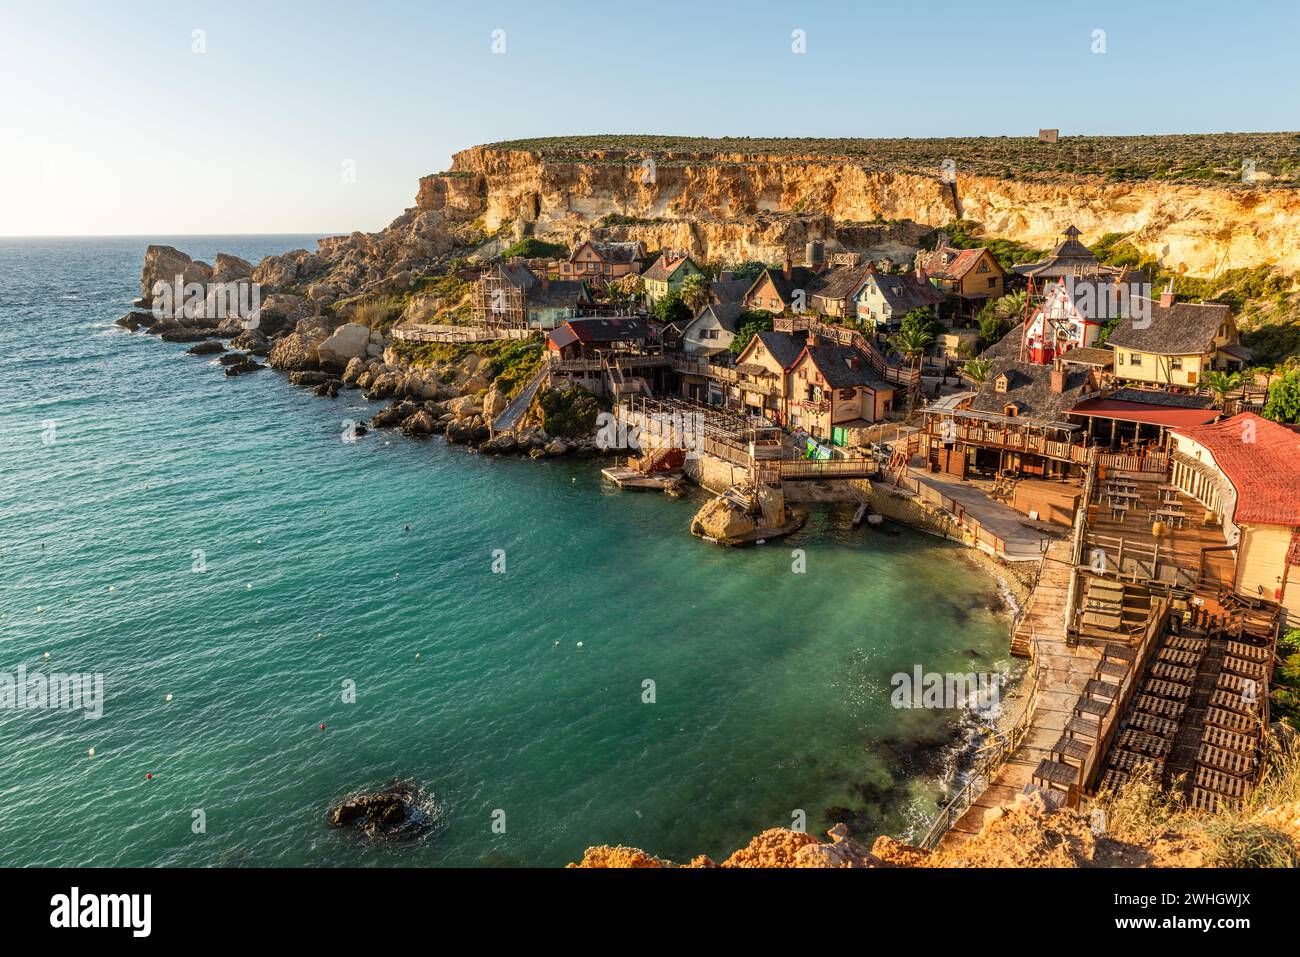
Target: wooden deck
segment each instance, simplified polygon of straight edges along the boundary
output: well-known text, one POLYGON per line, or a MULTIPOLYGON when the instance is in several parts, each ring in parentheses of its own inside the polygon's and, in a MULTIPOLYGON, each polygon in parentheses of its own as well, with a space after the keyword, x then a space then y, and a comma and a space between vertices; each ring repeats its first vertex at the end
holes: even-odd
POLYGON ((1084 561, 1098 571, 1104 560, 1105 574, 1131 581, 1156 581, 1193 591, 1202 580, 1232 586, 1235 565, 1232 551, 1227 549, 1222 528, 1216 524, 1205 524, 1205 507, 1181 491, 1161 490, 1168 478, 1158 473, 1127 473, 1111 469, 1097 481, 1090 505, 1084 561), (1156 510, 1164 508, 1181 514, 1181 528, 1169 515, 1159 516, 1156 510), (1161 518, 1166 528, 1158 540, 1153 534, 1153 522, 1161 518), (1121 487, 1132 488, 1131 497, 1116 496, 1109 490, 1121 487), (1128 508, 1121 510, 1116 506, 1126 502, 1128 508))
POLYGON ((1094 673, 1101 658, 1101 649, 1091 645, 1068 646, 1065 632, 1065 610, 1071 572, 1071 547, 1069 541, 1056 541, 1050 547, 1021 628, 1030 632, 1037 673, 1036 705, 1026 737, 981 795, 957 821, 943 839, 942 846, 956 846, 978 832, 988 811, 1012 801, 1025 787, 1039 763, 1050 756, 1051 749, 1064 732, 1077 700, 1094 673))

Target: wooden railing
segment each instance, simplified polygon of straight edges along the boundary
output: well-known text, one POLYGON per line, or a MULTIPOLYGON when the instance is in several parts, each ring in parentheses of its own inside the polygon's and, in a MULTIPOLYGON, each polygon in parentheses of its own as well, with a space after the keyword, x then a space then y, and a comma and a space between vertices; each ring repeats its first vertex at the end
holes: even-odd
POLYGON ((520 340, 542 335, 542 330, 524 327, 488 326, 464 326, 429 324, 412 324, 393 328, 390 332, 390 336, 398 341, 443 343, 482 342, 501 340, 520 340))
POLYGON ((877 374, 887 382, 909 389, 919 382, 921 374, 918 369, 890 364, 875 344, 855 330, 823 323, 810 316, 774 317, 773 330, 787 333, 812 332, 839 345, 853 347, 863 354, 877 374))
POLYGON ((1098 462, 1109 470, 1163 474, 1169 470, 1169 456, 1163 452, 1148 452, 1126 453, 1098 452, 1098 462))
POLYGON ((761 382, 747 378, 732 367, 714 365, 704 361, 682 358, 672 359, 671 364, 674 370, 680 373, 697 375, 734 385, 744 390, 766 396, 778 396, 782 393, 779 385, 761 382))
POLYGON ((818 460, 787 459, 777 462, 777 472, 782 479, 793 479, 810 478, 832 480, 839 478, 867 478, 875 476, 879 471, 879 467, 875 459, 857 458, 844 458, 840 459, 818 460))
POLYGON ((1090 448, 1064 440, 1054 440, 1029 430, 1019 430, 1009 427, 997 428, 964 422, 959 424, 955 419, 944 419, 936 415, 927 415, 924 429, 925 433, 947 442, 959 441, 1014 451, 1026 452, 1076 464, 1086 464, 1089 460, 1090 448))
POLYGON ((997 773, 1020 746, 1028 733, 1037 701, 1039 670, 1037 666, 1029 677, 1030 691, 1021 712, 1009 729, 996 733, 994 742, 979 751, 962 788, 947 803, 935 818, 926 834, 919 843, 920 848, 930 850, 937 846, 943 837, 993 781, 997 773))

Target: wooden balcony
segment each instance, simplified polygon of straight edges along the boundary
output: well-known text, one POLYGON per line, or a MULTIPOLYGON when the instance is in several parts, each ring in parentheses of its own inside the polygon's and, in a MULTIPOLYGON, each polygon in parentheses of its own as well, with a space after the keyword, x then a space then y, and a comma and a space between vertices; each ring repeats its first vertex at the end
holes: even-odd
POLYGON ((1048 427, 1027 426, 1019 428, 1008 425, 983 424, 978 422, 930 415, 926 417, 924 433, 946 443, 960 443, 989 448, 1039 455, 1059 461, 1082 465, 1087 465, 1091 451, 1089 447, 1064 439, 1052 439, 1047 436, 1048 427))

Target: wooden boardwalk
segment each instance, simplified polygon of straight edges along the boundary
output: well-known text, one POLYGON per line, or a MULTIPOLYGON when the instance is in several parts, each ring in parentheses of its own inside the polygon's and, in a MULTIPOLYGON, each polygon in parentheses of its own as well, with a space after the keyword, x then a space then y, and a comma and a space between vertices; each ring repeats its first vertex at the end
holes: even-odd
POLYGON ((953 848, 978 833, 988 810, 1011 802, 1023 789, 1041 760, 1049 757, 1050 749, 1062 735, 1076 701, 1093 674, 1102 654, 1100 648, 1088 645, 1067 646, 1065 630, 1065 608, 1072 569, 1070 541, 1062 540, 1053 543, 1048 551, 1022 627, 1031 630, 1037 678, 1037 694, 1034 712, 1024 740, 999 771, 994 779, 944 837, 941 846, 953 848))

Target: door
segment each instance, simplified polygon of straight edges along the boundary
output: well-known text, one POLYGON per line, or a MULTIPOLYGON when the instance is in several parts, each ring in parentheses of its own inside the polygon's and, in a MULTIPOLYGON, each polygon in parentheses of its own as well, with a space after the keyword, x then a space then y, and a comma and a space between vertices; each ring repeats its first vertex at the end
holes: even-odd
POLYGON ((832 426, 832 444, 839 446, 843 446, 847 444, 847 431, 843 427, 837 426, 832 426))

